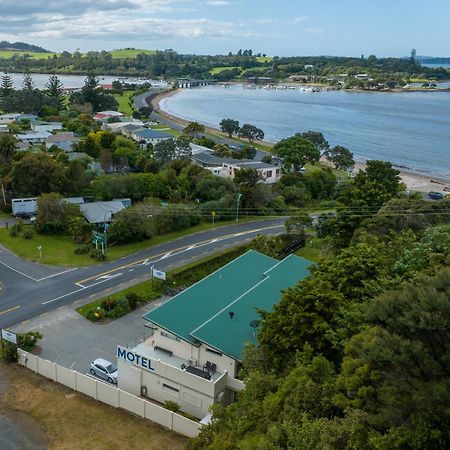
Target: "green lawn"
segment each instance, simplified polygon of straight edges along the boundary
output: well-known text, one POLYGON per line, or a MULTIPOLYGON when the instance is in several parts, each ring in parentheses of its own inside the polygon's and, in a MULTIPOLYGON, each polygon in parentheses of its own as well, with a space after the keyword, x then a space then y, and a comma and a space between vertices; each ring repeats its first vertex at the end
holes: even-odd
POLYGON ((52 58, 55 54, 58 55, 57 53, 49 53, 27 52, 26 51, 22 52, 16 51, 0 50, 0 59, 10 59, 15 56, 22 57, 26 54, 29 55, 30 59, 45 59, 52 58))
POLYGON ((294 252, 296 255, 312 261, 317 263, 321 260, 325 258, 330 257, 330 253, 327 248, 325 244, 318 239, 313 236, 309 236, 306 241, 306 246, 294 252))
POLYGON ((260 56, 262 57, 258 57, 255 59, 259 62, 263 63, 267 62, 271 62, 273 59, 273 57, 268 56, 264 57, 260 56))
POLYGON ((213 76, 214 75, 226 70, 230 70, 237 69, 242 70, 241 67, 235 66, 224 66, 220 67, 216 67, 210 70, 210 72, 213 76))
POLYGON ((134 49, 119 49, 111 51, 110 52, 113 58, 134 58, 139 54, 145 54, 150 55, 155 53, 155 51, 154 50, 134 49))
POLYGON ((132 114, 134 109, 130 104, 130 100, 132 104, 132 98, 135 94, 135 91, 125 91, 121 94, 115 94, 114 97, 117 101, 119 106, 118 107, 119 112, 123 113, 127 116, 132 116, 132 114))
MULTIPOLYGON (((19 236, 15 237, 11 237, 5 228, 0 228, 0 243, 20 257, 26 259, 40 262, 44 264, 60 266, 89 266, 99 263, 86 255, 78 255, 74 254, 74 249, 78 247, 69 236, 47 236, 34 233, 34 238, 27 240, 19 236), (42 259, 39 259, 39 255, 38 246, 42 246, 42 259)), ((225 221, 217 222, 213 225, 212 223, 202 223, 196 226, 183 230, 173 232, 163 235, 156 236, 148 240, 124 245, 114 245, 108 248, 107 253, 107 258, 109 262, 152 247, 156 245, 171 241, 189 234, 195 233, 235 223, 235 220, 225 221)), ((244 218, 240 218, 240 222, 250 222, 265 219, 263 218, 244 218)), ((24 226, 24 229, 33 229, 33 226, 24 226)))

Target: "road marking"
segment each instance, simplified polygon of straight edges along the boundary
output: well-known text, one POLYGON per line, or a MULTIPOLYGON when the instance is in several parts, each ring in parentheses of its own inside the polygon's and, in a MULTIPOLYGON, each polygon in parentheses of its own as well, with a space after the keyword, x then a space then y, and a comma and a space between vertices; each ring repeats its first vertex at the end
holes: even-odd
POLYGON ((22 306, 18 305, 14 307, 12 307, 3 311, 0 311, 0 315, 3 315, 18 309, 22 306))
POLYGON ((30 319, 26 320, 25 320, 21 322, 21 324, 25 324, 30 322, 30 319))
POLYGON ((108 280, 116 278, 123 275, 124 274, 120 272, 112 275, 104 275, 97 278, 96 277, 96 281, 99 280, 108 280))
POLYGON ((51 278, 76 270, 78 268, 74 268, 66 270, 65 271, 50 275, 49 276, 38 279, 35 278, 13 267, 9 265, 4 262, 0 261, 0 264, 21 275, 33 281, 38 282, 44 281, 51 278))
MULTIPOLYGON (((75 283, 78 287, 85 288, 94 285, 85 286, 86 281, 96 280, 103 276, 107 275, 113 272, 142 264, 146 261, 146 265, 151 264, 169 257, 177 255, 188 250, 190 246, 186 245, 167 252, 154 255, 149 258, 144 258, 119 267, 113 268, 105 272, 86 278, 75 283)), ((214 243, 218 241, 226 240, 234 237, 243 236, 241 235, 256 233, 260 231, 280 228, 284 228, 284 224, 282 225, 277 225, 253 229, 238 233, 231 234, 212 239, 205 240, 195 244, 196 248, 214 243)))
POLYGON ((1 264, 19 274, 34 281, 39 281, 34 278, 30 276, 29 275, 24 273, 5 263, 1 261, 0 260, 0 264, 1 264))
POLYGON ((45 316, 49 313, 47 312, 40 314, 40 318, 41 317, 45 316))

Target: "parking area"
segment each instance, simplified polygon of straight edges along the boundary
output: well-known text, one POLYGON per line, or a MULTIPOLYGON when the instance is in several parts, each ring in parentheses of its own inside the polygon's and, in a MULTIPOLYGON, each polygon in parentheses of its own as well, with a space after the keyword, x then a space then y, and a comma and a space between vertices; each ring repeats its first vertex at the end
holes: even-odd
POLYGON ((133 346, 150 336, 150 329, 145 327, 146 321, 141 317, 147 312, 165 302, 169 298, 162 298, 133 311, 124 317, 107 323, 92 323, 75 311, 72 306, 66 306, 22 324, 10 328, 15 332, 38 331, 43 334, 43 339, 39 341, 39 346, 42 350, 39 356, 82 373, 88 373, 91 362, 98 358, 103 358, 115 363, 116 359, 116 345, 133 346))

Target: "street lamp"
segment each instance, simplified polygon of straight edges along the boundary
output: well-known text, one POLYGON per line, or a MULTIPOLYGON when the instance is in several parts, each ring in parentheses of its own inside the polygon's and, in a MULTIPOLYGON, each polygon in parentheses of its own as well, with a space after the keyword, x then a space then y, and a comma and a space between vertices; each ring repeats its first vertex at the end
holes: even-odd
POLYGON ((236 217, 236 222, 238 222, 239 218, 239 209, 240 201, 242 197, 242 194, 240 193, 239 192, 237 196, 237 200, 236 217))

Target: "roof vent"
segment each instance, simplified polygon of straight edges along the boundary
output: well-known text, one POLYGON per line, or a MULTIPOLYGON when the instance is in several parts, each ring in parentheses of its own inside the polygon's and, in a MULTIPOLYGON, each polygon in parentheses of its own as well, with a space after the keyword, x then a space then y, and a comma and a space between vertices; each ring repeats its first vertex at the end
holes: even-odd
POLYGON ((235 313, 232 311, 231 311, 227 314, 229 314, 229 318, 232 319, 234 319, 235 313))

